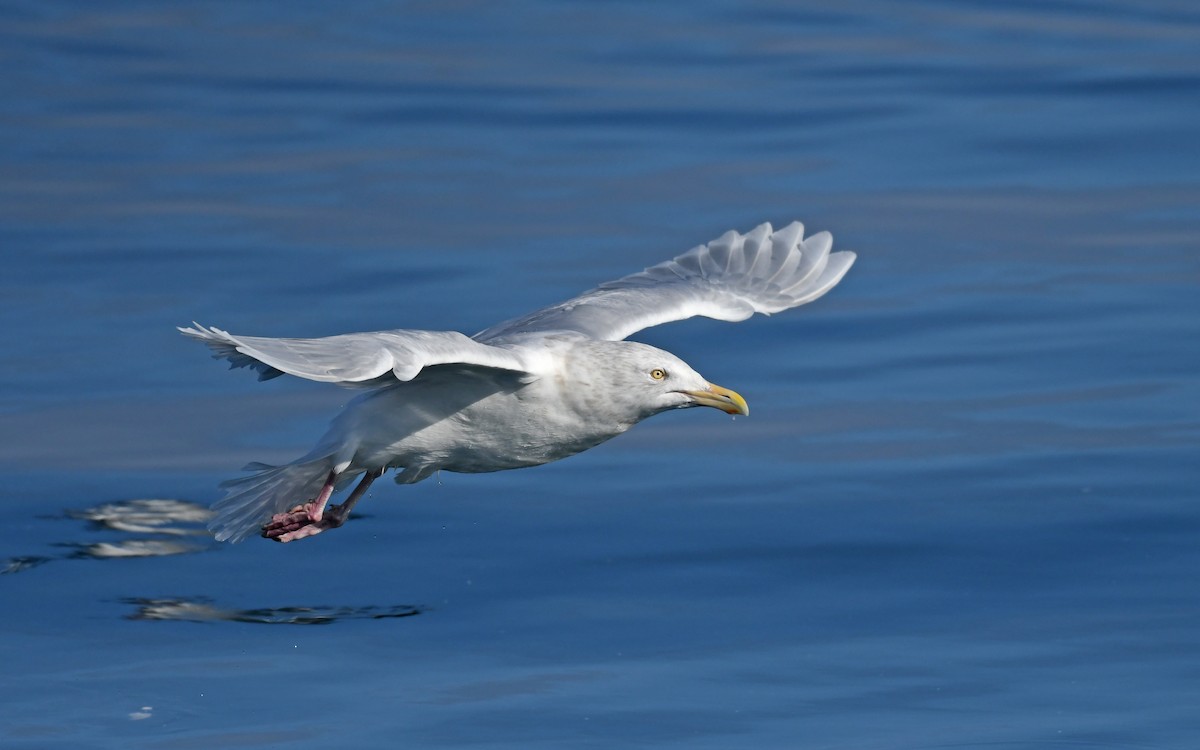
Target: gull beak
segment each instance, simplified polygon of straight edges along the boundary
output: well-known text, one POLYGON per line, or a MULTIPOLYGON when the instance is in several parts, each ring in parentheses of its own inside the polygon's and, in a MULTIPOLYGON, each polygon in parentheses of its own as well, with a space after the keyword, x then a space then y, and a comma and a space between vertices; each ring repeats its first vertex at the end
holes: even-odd
POLYGON ((709 382, 707 390, 680 391, 692 399, 695 405, 713 407, 732 415, 748 415, 750 411, 744 397, 733 391, 709 382))

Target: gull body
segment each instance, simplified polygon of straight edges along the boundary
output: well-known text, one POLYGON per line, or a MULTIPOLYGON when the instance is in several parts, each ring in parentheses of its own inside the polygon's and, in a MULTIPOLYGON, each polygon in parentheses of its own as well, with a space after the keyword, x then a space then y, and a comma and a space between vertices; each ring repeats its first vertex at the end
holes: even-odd
MULTIPOLYGON (((665 410, 698 405, 696 397, 685 392, 712 390, 712 386, 677 356, 639 343, 598 341, 574 334, 527 334, 516 337, 507 345, 546 352, 527 374, 482 375, 471 369, 447 365, 430 368, 412 381, 391 384, 355 398, 335 421, 315 452, 329 454, 337 472, 370 470, 379 467, 404 469, 397 482, 413 483, 438 470, 466 473, 481 473, 539 465, 571 456, 619 435, 643 419, 665 410), (665 373, 661 381, 650 376, 655 370, 665 373)), ((726 403, 735 414, 740 412, 732 399, 726 403)))
POLYGON ((228 494, 216 504, 212 529, 219 540, 238 541, 256 530, 275 541, 290 542, 340 526, 374 480, 388 470, 397 470, 397 483, 415 483, 438 471, 479 473, 534 466, 569 457, 619 435, 642 420, 666 410, 708 405, 731 414, 749 414, 745 400, 733 391, 712 384, 674 354, 623 338, 647 326, 697 315, 739 321, 757 312, 772 313, 816 299, 837 283, 855 259, 851 252, 830 253, 831 240, 826 232, 804 239, 801 225, 794 223, 776 233, 766 223, 744 236, 733 232, 659 265, 469 337, 456 332, 400 330, 309 339, 277 339, 234 335, 198 325, 179 330, 203 341, 233 366, 257 369, 263 379, 285 374, 367 390, 349 403, 310 453, 284 466, 250 465, 251 475, 225 482, 228 494), (343 504, 328 506, 330 497, 356 479, 360 482, 343 504))

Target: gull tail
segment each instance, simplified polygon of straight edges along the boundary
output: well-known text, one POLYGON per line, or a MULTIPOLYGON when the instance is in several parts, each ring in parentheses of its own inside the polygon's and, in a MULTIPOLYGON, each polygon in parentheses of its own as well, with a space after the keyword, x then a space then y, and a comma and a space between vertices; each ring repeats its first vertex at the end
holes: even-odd
MULTIPOLYGON (((332 455, 313 459, 304 458, 290 464, 274 466, 254 462, 244 468, 254 474, 222 482, 221 487, 227 490, 227 495, 212 506, 215 514, 208 526, 218 541, 240 542, 248 536, 259 531, 271 516, 312 499, 318 494, 334 465, 332 455)), ((351 478, 342 476, 337 484, 342 485, 351 478)))

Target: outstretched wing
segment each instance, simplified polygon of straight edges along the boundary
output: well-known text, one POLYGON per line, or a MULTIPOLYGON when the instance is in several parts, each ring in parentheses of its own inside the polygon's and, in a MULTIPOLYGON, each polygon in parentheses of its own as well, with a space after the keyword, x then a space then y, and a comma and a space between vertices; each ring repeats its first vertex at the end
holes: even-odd
POLYGON ((444 331, 401 330, 350 334, 308 339, 235 336, 219 329, 193 324, 195 327, 179 328, 180 332, 205 342, 214 352, 214 357, 228 359, 233 367, 249 367, 258 371, 260 381, 286 373, 311 380, 349 385, 370 381, 390 373, 401 381, 410 381, 425 367, 444 364, 461 364, 524 373, 529 371, 518 351, 477 342, 458 332, 444 331))
POLYGON ((619 340, 647 327, 697 316, 739 322, 756 313, 773 314, 816 300, 836 285, 854 262, 856 255, 848 250, 831 254, 832 236, 825 231, 803 239, 803 224, 795 222, 777 231, 765 223, 743 235, 730 231, 713 241, 643 271, 604 284, 577 297, 497 325, 475 335, 473 339, 483 342, 526 332, 558 330, 575 331, 598 339, 619 340))

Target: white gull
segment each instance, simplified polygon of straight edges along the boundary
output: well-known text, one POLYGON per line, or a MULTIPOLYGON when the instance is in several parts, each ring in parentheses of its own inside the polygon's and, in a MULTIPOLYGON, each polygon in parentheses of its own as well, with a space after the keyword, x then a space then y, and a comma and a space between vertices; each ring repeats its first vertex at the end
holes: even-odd
POLYGON ((852 251, 831 252, 832 238, 826 231, 804 238, 802 224, 795 222, 777 231, 765 223, 743 235, 733 231, 670 260, 471 336, 451 331, 397 330, 306 339, 241 336, 198 324, 178 330, 203 341, 234 367, 251 367, 265 380, 282 374, 368 389, 349 403, 311 452, 286 465, 250 464, 251 475, 223 483, 228 494, 216 503, 210 527, 218 540, 239 541, 257 530, 265 537, 286 543, 341 526, 373 481, 389 469, 400 469, 395 482, 413 484, 440 470, 476 473, 533 466, 568 457, 617 436, 645 418, 669 409, 710 406, 731 414, 749 414, 745 400, 735 392, 709 383, 682 360, 663 350, 622 339, 644 328, 696 316, 739 322, 756 313, 772 314, 814 301, 837 284, 856 259, 852 251), (328 505, 332 495, 362 477, 341 505, 328 505))

